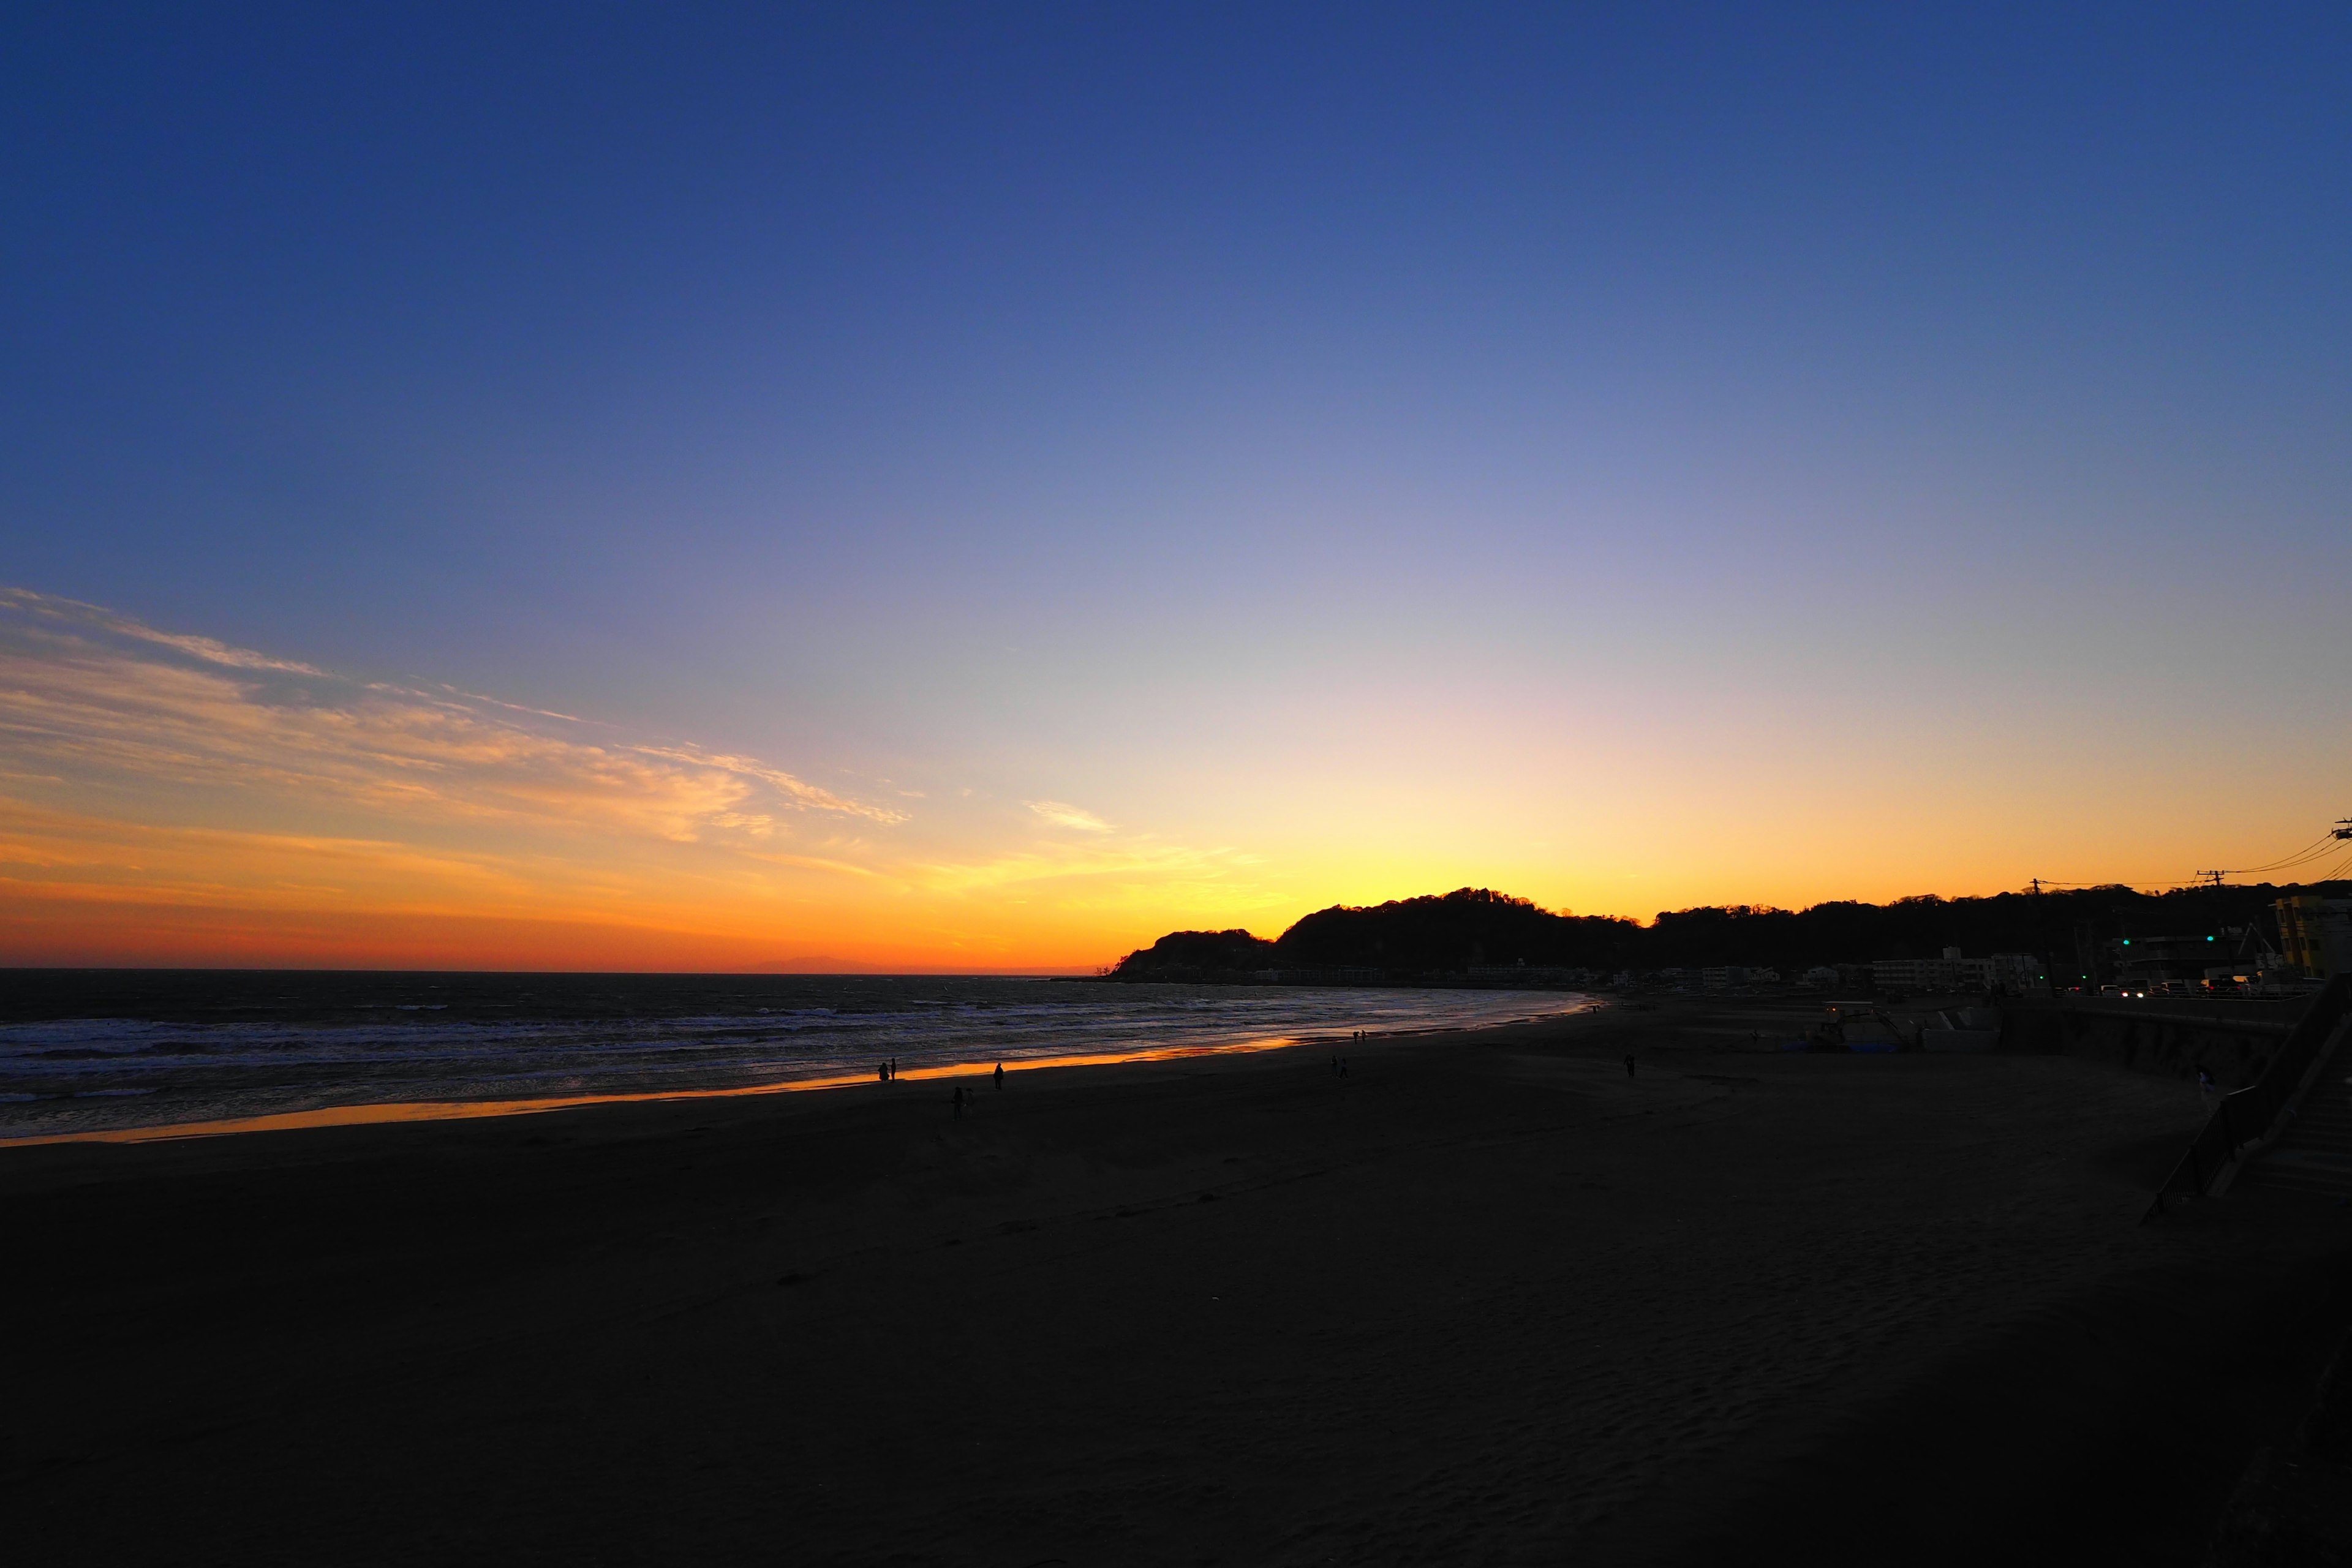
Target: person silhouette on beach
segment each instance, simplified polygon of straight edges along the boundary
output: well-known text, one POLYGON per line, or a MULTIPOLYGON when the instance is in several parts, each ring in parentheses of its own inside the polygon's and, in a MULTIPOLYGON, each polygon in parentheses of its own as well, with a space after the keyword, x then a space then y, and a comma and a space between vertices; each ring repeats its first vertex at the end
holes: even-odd
POLYGON ((964 1112, 965 1090, 962 1085, 957 1085, 952 1092, 951 1101, 955 1118, 961 1120, 964 1112))
POLYGON ((1005 1077, 1005 1069, 1001 1061, 995 1065, 992 1075, 994 1087, 999 1090, 1003 1089, 1005 1077))
POLYGON ((1630 1080, 1635 1077, 1635 1058, 1630 1052, 1624 1058, 1624 1065, 1627 1075, 1630 1080))
POLYGON ((887 1060, 877 1067, 877 1080, 887 1083, 889 1079, 889 1066, 887 1060))

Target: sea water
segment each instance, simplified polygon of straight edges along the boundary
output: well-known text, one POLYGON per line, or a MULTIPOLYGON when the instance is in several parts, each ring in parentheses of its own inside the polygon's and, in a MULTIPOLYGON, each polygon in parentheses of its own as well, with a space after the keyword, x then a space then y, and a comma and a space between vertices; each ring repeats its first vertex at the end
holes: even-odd
POLYGON ((207 1122, 342 1106, 557 1099, 739 1089, 872 1075, 886 1058, 910 1071, 1001 1061, 1012 1068, 1076 1057, 1143 1056, 1170 1051, 1492 1025, 1566 1012, 1588 1004, 1571 994, 1506 990, 1198 986, 1012 978, 211 972, 0 972, 0 1140, 207 1122))

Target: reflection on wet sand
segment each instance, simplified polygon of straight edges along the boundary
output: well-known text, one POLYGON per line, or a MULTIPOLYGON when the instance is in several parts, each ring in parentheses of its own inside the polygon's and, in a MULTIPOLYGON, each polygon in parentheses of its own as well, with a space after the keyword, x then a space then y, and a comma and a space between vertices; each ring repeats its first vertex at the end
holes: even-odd
MULTIPOLYGON (((597 1105, 740 1098, 875 1084, 870 1073, 856 1073, 714 1089, 501 1100, 356 1103, 252 1116, 152 1126, 0 1139, 0 1148, 70 1143, 131 1143, 348 1125, 455 1121, 530 1114, 597 1105)), ((1146 1050, 1060 1056, 1019 1063, 1023 1072, 1062 1068, 1170 1060, 1265 1051, 1309 1042, 1314 1037, 1276 1036, 1249 1041, 1170 1047, 1146 1050)), ((992 1059, 900 1069, 895 1077, 901 1081, 988 1075, 998 1064, 992 1059)))

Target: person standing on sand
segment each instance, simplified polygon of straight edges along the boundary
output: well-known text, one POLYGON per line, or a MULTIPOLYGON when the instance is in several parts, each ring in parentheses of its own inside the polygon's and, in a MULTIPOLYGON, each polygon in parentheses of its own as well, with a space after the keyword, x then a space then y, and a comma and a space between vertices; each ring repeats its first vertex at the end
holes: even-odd
POLYGON ((995 1089, 1001 1091, 1003 1086, 1005 1076, 1003 1065, 1001 1061, 995 1065, 993 1072, 993 1082, 995 1089))
POLYGON ((889 1079, 889 1068, 887 1060, 877 1067, 877 1080, 887 1083, 889 1079))
POLYGON ((1630 1052, 1624 1058, 1624 1065, 1627 1075, 1630 1080, 1635 1077, 1635 1058, 1630 1052))

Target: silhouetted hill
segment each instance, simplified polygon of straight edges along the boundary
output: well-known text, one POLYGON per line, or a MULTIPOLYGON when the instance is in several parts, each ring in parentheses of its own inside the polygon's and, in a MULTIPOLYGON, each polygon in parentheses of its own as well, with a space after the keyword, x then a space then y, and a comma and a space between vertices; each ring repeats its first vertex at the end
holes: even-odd
POLYGON ((1262 970, 1276 965, 1275 944, 1240 929, 1223 931, 1176 931, 1161 937, 1151 947, 1130 953, 1114 971, 1121 978, 1163 978, 1177 971, 1188 976, 1262 970))
MULTIPOLYGON (((2271 905, 2282 896, 2322 888, 2260 885, 2189 888, 2154 895, 2121 886, 1953 899, 1924 895, 1881 905, 1841 900, 1794 911, 1759 906, 1706 907, 1660 912, 1652 923, 1548 911, 1529 900, 1488 889, 1468 889, 1364 907, 1336 906, 1305 916, 1272 942, 1243 931, 1173 933, 1122 960, 1111 973, 1118 979, 1209 979, 1271 969, 1371 969, 1397 978, 1438 976, 1493 964, 1639 971, 1726 964, 1774 967, 1788 974, 1816 965, 1936 956, 1949 945, 1975 957, 1995 952, 2032 953, 2048 963, 2054 980, 2074 973, 2076 955, 2118 936, 2212 933, 2250 928, 2272 945, 2278 940, 2271 905)), ((2332 883, 2323 889, 2342 897, 2347 884, 2332 883)))
POLYGON ((1451 973, 1479 965, 1599 966, 1633 962, 1643 929, 1633 920, 1585 919, 1547 911, 1529 900, 1486 889, 1462 889, 1442 896, 1424 896, 1369 907, 1333 907, 1306 916, 1272 943, 1242 931, 1173 933, 1124 959, 1112 973, 1120 979, 1214 978, 1221 970, 1239 973, 1274 968, 1370 968, 1402 973, 1451 973))
POLYGON ((1274 944, 1283 963, 1312 967, 1369 966, 1420 972, 1453 972, 1481 965, 1599 966, 1632 961, 1643 930, 1631 920, 1576 917, 1545 910, 1529 900, 1486 889, 1462 889, 1441 896, 1424 896, 1363 908, 1333 907, 1303 917, 1274 944))

